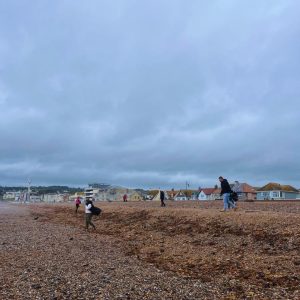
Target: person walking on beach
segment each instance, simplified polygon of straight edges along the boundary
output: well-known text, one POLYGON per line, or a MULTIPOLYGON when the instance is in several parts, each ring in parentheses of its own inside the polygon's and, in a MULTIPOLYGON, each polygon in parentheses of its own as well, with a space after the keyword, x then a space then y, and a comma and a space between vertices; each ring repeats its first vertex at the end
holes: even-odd
POLYGON ((127 194, 124 194, 123 197, 123 202, 127 202, 127 194))
POLYGON ((93 205, 92 201, 88 199, 86 199, 85 206, 85 226, 87 231, 89 227, 90 224, 92 226, 94 230, 96 229, 95 225, 92 222, 92 213, 91 209, 93 205))
POLYGON ((81 203, 81 201, 79 195, 75 200, 76 210, 76 214, 78 211, 79 207, 81 203))
POLYGON ((164 201, 165 199, 165 195, 164 191, 160 191, 160 195, 161 207, 165 207, 166 206, 164 201))
POLYGON ((234 209, 235 207, 235 203, 230 200, 230 195, 232 192, 231 188, 226 178, 225 180, 221 175, 219 178, 219 180, 221 184, 221 191, 220 195, 222 196, 223 194, 223 201, 224 207, 222 211, 226 211, 232 208, 234 209))

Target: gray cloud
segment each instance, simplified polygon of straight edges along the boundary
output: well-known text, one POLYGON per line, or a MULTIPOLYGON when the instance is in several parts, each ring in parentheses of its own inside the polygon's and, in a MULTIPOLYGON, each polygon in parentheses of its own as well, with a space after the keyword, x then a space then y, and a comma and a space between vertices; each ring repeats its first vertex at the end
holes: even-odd
POLYGON ((273 181, 292 184, 299 188, 299 142, 297 136, 299 125, 300 44, 298 40, 300 29, 297 13, 300 7, 295 1, 225 1, 147 1, 32 1, 25 3, 14 0, 0 3, 0 185, 24 184, 29 176, 34 184, 56 184, 83 185, 91 181, 101 181, 133 187, 183 187, 187 180, 193 187, 214 185, 219 175, 257 185, 273 181))

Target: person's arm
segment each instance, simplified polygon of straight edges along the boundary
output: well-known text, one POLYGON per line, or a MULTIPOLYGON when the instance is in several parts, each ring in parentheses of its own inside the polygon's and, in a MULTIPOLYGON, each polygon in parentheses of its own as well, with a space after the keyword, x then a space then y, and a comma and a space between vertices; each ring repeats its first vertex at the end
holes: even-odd
POLYGON ((221 191, 220 195, 221 197, 224 193, 223 182, 221 182, 221 191))

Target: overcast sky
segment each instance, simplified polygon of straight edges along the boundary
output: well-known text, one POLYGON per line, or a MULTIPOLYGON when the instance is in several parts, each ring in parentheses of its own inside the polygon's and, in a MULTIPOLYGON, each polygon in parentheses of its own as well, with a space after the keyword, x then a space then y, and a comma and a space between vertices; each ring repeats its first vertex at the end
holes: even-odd
POLYGON ((25 185, 29 177, 34 185, 57 185, 84 186, 89 182, 101 182, 139 188, 185 188, 186 180, 192 188, 213 186, 220 175, 231 181, 237 180, 256 186, 261 186, 271 181, 300 187, 300 141, 299 137, 300 119, 300 2, 296 0, 188 0, 131 0, 91 0, 87 1, 63 0, 0 0, 0 185, 25 185))

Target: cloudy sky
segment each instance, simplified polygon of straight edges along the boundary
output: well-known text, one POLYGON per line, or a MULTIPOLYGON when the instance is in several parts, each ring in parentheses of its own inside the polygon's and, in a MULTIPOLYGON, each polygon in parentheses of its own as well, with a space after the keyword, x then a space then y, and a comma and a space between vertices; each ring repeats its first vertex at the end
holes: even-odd
POLYGON ((153 0, 149 1, 131 0, 48 0, 0 0, 0 185, 25 185, 28 177, 34 185, 57 185, 84 186, 89 182, 103 182, 131 187, 150 188, 165 187, 184 188, 186 180, 192 188, 214 186, 220 174, 232 181, 238 180, 258 187, 272 181, 300 187, 300 141, 299 137, 300 119, 300 2, 296 0, 201 0, 153 0))

